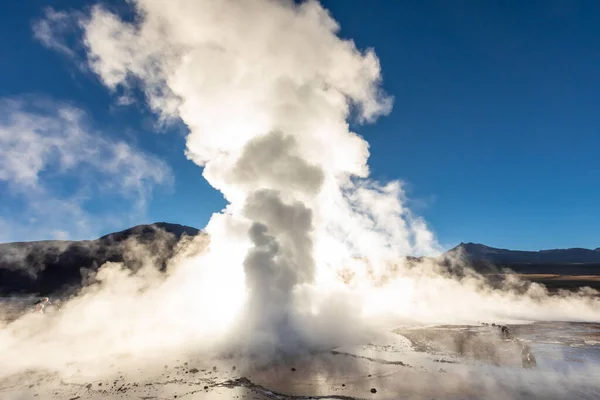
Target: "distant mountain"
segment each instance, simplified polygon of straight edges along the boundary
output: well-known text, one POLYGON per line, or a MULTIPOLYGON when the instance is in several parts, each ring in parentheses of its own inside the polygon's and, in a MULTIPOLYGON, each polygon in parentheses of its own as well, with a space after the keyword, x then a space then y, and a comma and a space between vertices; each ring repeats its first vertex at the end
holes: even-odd
POLYGON ((195 228, 183 225, 162 222, 158 222, 148 225, 140 225, 118 232, 108 234, 98 239, 99 241, 110 242, 121 242, 129 238, 134 237, 140 239, 144 238, 153 239, 156 235, 157 231, 163 231, 174 235, 178 238, 185 234, 189 236, 195 236, 201 231, 195 228))
MULTIPOLYGON (((167 262, 173 255, 176 246, 183 236, 194 236, 202 233, 198 229, 187 226, 160 222, 148 225, 141 225, 103 236, 95 240, 81 241, 45 241, 8 243, 0 244, 0 295, 24 294, 53 295, 76 291, 89 282, 88 278, 106 262, 121 262, 128 268, 134 271, 140 268, 144 258, 151 257, 155 265, 164 271, 167 262)), ((444 254, 446 260, 461 259, 460 265, 467 265, 484 274, 496 274, 506 268, 522 274, 593 275, 600 276, 600 248, 594 250, 580 248, 531 251, 519 251, 495 248, 475 243, 461 243, 444 254)), ((410 261, 416 262, 421 259, 409 257, 410 261)), ((453 265, 452 261, 446 265, 453 265)))
POLYGON ((534 251, 519 251, 495 248, 481 244, 471 243, 461 243, 447 253, 453 253, 462 252, 470 261, 486 261, 500 264, 521 263, 600 263, 600 248, 595 250, 580 248, 558 249, 534 251))
POLYGON ((8 243, 0 244, 0 294, 34 294, 47 295, 67 292, 79 289, 89 272, 93 272, 106 262, 121 262, 134 271, 141 267, 143 256, 150 256, 154 258, 157 265, 164 269, 168 259, 172 257, 175 246, 184 235, 194 236, 200 233, 198 229, 182 225, 160 222, 152 224, 136 226, 120 232, 111 233, 95 240, 79 241, 45 241, 8 243))
POLYGON ((478 270, 494 268, 508 268, 520 273, 533 273, 585 275, 600 275, 600 248, 594 249, 575 248, 532 251, 519 251, 495 248, 481 244, 471 243, 462 243, 445 253, 446 256, 461 256, 469 264, 473 266, 478 270))

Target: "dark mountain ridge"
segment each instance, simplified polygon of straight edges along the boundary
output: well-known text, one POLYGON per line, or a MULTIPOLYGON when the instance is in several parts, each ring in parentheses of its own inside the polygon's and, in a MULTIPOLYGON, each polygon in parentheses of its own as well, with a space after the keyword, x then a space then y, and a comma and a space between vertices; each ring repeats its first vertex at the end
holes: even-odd
POLYGON ((507 268, 517 273, 524 274, 585 275, 600 275, 600 248, 594 249, 577 248, 542 250, 538 251, 522 251, 494 248, 482 244, 470 243, 462 243, 444 254, 447 257, 459 257, 479 272, 486 273, 499 272, 502 268, 507 268))
POLYGON ((482 244, 470 243, 461 243, 457 246, 446 253, 453 253, 462 252, 469 260, 476 261, 485 261, 502 264, 511 263, 600 263, 600 248, 594 249, 577 248, 557 249, 534 251, 522 251, 494 248, 482 244))
POLYGON ((142 261, 135 253, 140 252, 151 255, 163 270, 168 259, 172 257, 176 245, 184 235, 194 236, 200 233, 198 229, 182 225, 160 222, 148 225, 141 225, 103 236, 95 240, 72 241, 50 240, 31 242, 17 242, 0 244, 0 294, 32 294, 47 295, 78 290, 89 272, 93 272, 106 262, 123 262, 128 269, 135 270, 141 267, 142 261))

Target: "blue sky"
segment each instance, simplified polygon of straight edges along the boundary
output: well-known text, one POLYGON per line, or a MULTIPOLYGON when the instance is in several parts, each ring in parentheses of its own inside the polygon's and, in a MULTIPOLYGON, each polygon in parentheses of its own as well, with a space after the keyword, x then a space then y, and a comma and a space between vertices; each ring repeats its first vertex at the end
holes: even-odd
MULTIPOLYGON (((385 90, 396 98, 392 113, 375 124, 352 127, 370 142, 372 177, 383 180, 400 179, 406 182, 412 210, 424 217, 444 247, 471 240, 497 247, 529 249, 600 246, 600 184, 600 111, 600 3, 592 1, 413 1, 409 2, 328 0, 322 2, 342 27, 341 35, 354 40, 359 48, 373 47, 381 61, 385 90)), ((222 196, 203 181, 201 169, 184 157, 184 129, 179 127, 157 130, 151 113, 141 105, 116 106, 116 99, 92 73, 82 70, 64 54, 45 48, 33 37, 32 24, 50 3, 56 10, 85 7, 84 2, 34 0, 26 2, 5 2, 0 8, 0 99, 47 99, 48 103, 79 108, 86 112, 84 125, 92 144, 99 135, 107 139, 106 150, 109 154, 123 141, 143 155, 143 165, 159 165, 166 174, 146 176, 157 184, 140 211, 134 198, 140 188, 123 187, 122 196, 109 195, 110 177, 92 177, 100 184, 87 188, 85 199, 76 203, 89 220, 89 227, 63 233, 74 239, 89 238, 136 224, 163 220, 202 228, 212 213, 224 207, 222 196)), ((22 199, 34 192, 15 189, 15 185, 0 179, 0 240, 19 240, 49 238, 77 216, 71 213, 58 214, 56 221, 44 222, 45 214, 56 209, 53 202, 68 199, 93 175, 83 176, 85 159, 59 178, 44 170, 39 173, 43 190, 36 200, 36 220, 26 221, 30 206, 22 199), (40 201, 50 209, 39 208, 40 201)))

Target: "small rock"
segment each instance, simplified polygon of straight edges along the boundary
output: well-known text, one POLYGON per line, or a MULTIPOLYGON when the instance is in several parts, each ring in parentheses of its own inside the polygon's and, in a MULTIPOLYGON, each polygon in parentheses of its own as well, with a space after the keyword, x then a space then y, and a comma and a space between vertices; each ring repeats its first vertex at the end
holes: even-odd
POLYGON ((208 390, 208 386, 204 386, 204 390, 208 390))
POLYGON ((378 391, 374 388, 371 388, 370 392, 374 394, 375 393, 378 391))
POLYGON ((292 367, 291 370, 293 372, 297 371, 295 370, 297 369, 292 367))
POLYGON ((345 387, 345 384, 340 385, 343 387, 345 387))
POLYGON ((217 371, 217 367, 215 366, 213 366, 213 371, 217 371))
POLYGON ((194 374, 199 372, 200 371, 196 368, 193 368, 189 370, 189 372, 194 374))
POLYGON ((88 390, 92 388, 92 384, 90 383, 86 385, 86 387, 88 390))
POLYGON ((232 369, 232 371, 235 371, 236 370, 236 366, 233 366, 232 369))
POLYGON ((102 382, 101 382, 97 384, 99 385, 97 386, 102 386, 102 382))

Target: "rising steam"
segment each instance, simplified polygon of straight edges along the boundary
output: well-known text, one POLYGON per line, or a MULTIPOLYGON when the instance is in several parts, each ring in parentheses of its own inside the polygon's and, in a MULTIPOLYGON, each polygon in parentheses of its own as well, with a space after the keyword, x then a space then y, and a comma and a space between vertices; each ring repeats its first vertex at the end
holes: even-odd
POLYGON ((100 358, 121 353, 136 354, 180 349, 223 349, 247 352, 287 352, 299 348, 325 348, 354 341, 372 333, 381 320, 409 322, 473 322, 497 319, 529 319, 600 320, 599 302, 583 295, 550 297, 541 286, 532 285, 528 290, 492 290, 477 274, 465 272, 459 280, 432 261, 408 264, 405 255, 437 255, 440 248, 424 222, 405 207, 401 182, 380 183, 369 180, 368 143, 349 128, 349 121, 372 122, 391 111, 392 99, 382 91, 379 61, 372 50, 359 51, 352 41, 338 37, 339 26, 319 3, 266 0, 243 1, 225 0, 136 0, 134 22, 127 22, 98 5, 79 20, 89 66, 109 90, 131 94, 140 88, 149 107, 166 123, 181 119, 188 129, 186 156, 202 167, 207 181, 224 195, 229 205, 207 223, 208 244, 203 237, 184 245, 170 263, 166 277, 155 274, 150 266, 133 276, 116 265, 105 265, 99 275, 101 286, 87 289, 56 315, 43 321, 29 315, 1 332, 0 352, 19 352, 23 364, 43 364, 100 358))
POLYGON ((378 259, 369 254, 370 266, 375 271, 381 269, 381 258, 395 258, 414 251, 416 238, 421 237, 403 217, 402 207, 389 191, 370 189, 368 181, 368 144, 348 128, 349 117, 369 122, 390 111, 391 99, 380 90, 380 70, 378 60, 372 51, 360 52, 353 43, 338 38, 338 25, 319 4, 268 1, 246 2, 182 1, 175 8, 156 1, 143 1, 135 4, 142 19, 135 24, 125 23, 101 8, 95 8, 83 28, 91 67, 109 88, 130 87, 130 82, 138 82, 151 108, 165 120, 179 118, 188 126, 187 156, 204 168, 204 176, 212 186, 221 191, 230 203, 226 210, 209 223, 207 230, 213 243, 229 243, 234 237, 240 240, 243 262, 232 268, 232 274, 244 274, 246 291, 244 329, 254 334, 250 346, 292 348, 307 341, 299 335, 296 297, 305 285, 329 284, 333 276, 322 276, 333 268, 343 268, 357 256, 364 257, 364 249, 375 247, 378 259), (389 224, 387 212, 393 210, 400 218, 389 224))

